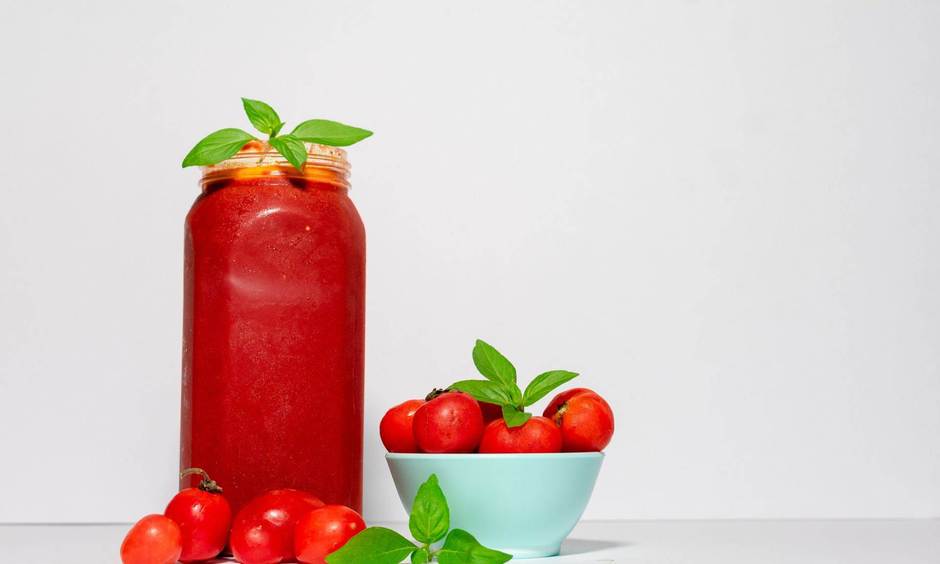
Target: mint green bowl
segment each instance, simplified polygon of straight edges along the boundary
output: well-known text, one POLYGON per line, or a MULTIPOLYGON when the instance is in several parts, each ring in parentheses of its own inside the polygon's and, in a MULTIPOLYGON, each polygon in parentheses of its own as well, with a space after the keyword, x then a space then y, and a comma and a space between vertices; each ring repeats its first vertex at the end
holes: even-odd
POLYGON ((578 522, 588 503, 603 460, 603 453, 586 453, 516 454, 413 454, 387 453, 386 458, 401 501, 409 512, 418 487, 432 474, 436 474, 449 504, 452 528, 465 529, 485 545, 511 554, 517 558, 531 558, 557 555, 564 540, 578 522))

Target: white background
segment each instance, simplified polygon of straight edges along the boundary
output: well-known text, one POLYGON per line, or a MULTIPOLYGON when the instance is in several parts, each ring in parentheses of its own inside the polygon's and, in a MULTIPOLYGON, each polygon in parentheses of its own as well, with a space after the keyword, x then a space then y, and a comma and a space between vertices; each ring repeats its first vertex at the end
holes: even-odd
POLYGON ((618 428, 587 516, 591 518, 940 517, 940 57, 940 2, 742 1, 732 2, 294 2, 3 2, 0 35, 2 129, 0 179, 0 521, 126 521, 163 508, 175 485, 178 441, 182 218, 197 193, 197 171, 179 169, 180 159, 199 137, 219 127, 246 126, 238 96, 269 100, 289 122, 322 116, 368 127, 377 135, 351 150, 355 199, 369 235, 366 450, 366 518, 403 519, 375 430, 388 405, 473 373, 469 350, 478 336, 503 349, 524 376, 555 368, 575 369, 615 407, 618 428))

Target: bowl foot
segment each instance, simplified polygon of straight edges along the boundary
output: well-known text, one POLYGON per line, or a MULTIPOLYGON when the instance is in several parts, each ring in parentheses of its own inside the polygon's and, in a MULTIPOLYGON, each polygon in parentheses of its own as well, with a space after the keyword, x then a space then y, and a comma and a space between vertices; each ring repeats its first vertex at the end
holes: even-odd
POLYGON ((511 554, 514 558, 519 559, 540 558, 558 556, 560 552, 560 545, 552 545, 554 546, 542 547, 512 548, 495 548, 498 550, 511 554))

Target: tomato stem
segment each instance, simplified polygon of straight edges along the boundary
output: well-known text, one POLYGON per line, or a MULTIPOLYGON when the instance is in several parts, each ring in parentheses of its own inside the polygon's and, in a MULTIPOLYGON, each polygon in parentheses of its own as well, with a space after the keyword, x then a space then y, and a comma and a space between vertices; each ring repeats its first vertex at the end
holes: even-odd
POLYGON ((218 485, 218 483, 211 479, 206 471, 200 468, 189 468, 180 472, 180 479, 184 478, 187 476, 195 474, 200 476, 202 478, 197 488, 210 493, 220 493, 223 491, 222 487, 218 485))
POLYGON ((425 401, 430 401, 443 394, 453 390, 445 388, 445 389, 438 388, 434 388, 430 393, 425 396, 425 401))

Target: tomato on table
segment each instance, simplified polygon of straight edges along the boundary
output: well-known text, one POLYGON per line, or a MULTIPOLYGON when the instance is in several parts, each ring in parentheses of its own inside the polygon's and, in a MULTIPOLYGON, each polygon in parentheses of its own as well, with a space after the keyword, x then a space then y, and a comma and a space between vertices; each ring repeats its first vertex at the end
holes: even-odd
POLYGON ((307 564, 325 564, 326 556, 339 549, 351 538, 367 527, 364 521, 358 513, 350 508, 340 505, 327 505, 309 512, 299 519, 295 528, 294 543, 295 554, 298 561, 307 564))
POLYGON ((240 510, 233 521, 230 539, 230 545, 236 559, 243 564, 276 564, 294 559, 294 533, 297 521, 307 513, 324 505, 318 498, 309 493, 293 489, 270 490, 253 499, 240 510))
POLYGON ((182 550, 181 533, 179 526, 171 519, 162 515, 152 514, 144 517, 134 524, 123 540, 120 551, 121 559, 123 564, 176 564, 179 559, 182 550))

